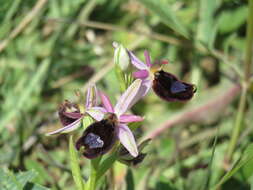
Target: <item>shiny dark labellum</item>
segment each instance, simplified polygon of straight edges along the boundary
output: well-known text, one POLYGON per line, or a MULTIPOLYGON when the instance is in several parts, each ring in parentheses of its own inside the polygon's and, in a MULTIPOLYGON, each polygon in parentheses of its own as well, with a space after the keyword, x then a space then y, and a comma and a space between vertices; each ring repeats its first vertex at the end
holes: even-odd
POLYGON ((178 78, 171 74, 162 70, 155 72, 155 78, 153 82, 153 86, 152 87, 155 93, 161 98, 167 101, 186 101, 192 98, 195 92, 196 92, 196 89, 195 85, 188 83, 182 81, 178 79, 178 78))
POLYGON ((76 148, 77 150, 81 150, 84 156, 90 159, 95 158, 106 153, 111 149, 115 142, 117 138, 117 130, 116 123, 114 119, 115 116, 113 114, 108 118, 94 123, 87 127, 82 136, 76 143, 76 148))

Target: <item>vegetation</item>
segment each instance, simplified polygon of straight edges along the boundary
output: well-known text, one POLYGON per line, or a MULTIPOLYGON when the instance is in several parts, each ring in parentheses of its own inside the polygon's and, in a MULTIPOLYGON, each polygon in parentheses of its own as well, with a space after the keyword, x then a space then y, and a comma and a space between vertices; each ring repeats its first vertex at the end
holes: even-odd
MULTIPOLYGON (((116 161, 106 174, 102 175, 107 169, 105 164, 101 173, 91 175, 101 175, 100 181, 91 181, 99 189, 160 190, 253 190, 253 170, 252 117, 253 111, 252 86, 253 22, 253 1, 227 0, 220 1, 214 0, 127 0, 31 0, 27 1, 15 0, 2 0, 0 8, 0 169, 0 190, 89 189, 82 181, 87 181, 90 175, 90 161, 76 151, 73 144, 84 133, 81 128, 70 134, 55 136, 48 136, 44 134, 62 127, 57 112, 60 105, 66 99, 72 102, 84 103, 84 96, 90 84, 96 83, 97 87, 108 94, 114 106, 124 87, 119 85, 120 81, 114 69, 114 50, 112 43, 117 42, 133 52, 144 62, 143 50, 148 50, 153 60, 167 60, 170 62, 162 68, 183 80, 196 85, 197 91, 192 99, 186 102, 165 102, 151 92, 131 109, 132 113, 146 117, 140 126, 132 126, 138 144, 148 138, 153 138, 144 151, 147 155, 141 163, 133 168, 116 161)), ((116 159, 109 152, 107 162, 112 164, 116 159)), ((96 168, 96 159, 91 165, 96 168)))

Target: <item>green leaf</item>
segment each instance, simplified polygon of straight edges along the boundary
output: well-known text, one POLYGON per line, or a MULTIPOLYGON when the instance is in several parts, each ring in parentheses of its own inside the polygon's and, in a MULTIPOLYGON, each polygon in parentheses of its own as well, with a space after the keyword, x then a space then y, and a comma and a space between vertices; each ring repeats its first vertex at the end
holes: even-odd
POLYGON ((48 181, 51 181, 49 182, 53 183, 52 178, 49 176, 47 171, 46 168, 43 167, 38 161, 30 159, 26 159, 25 161, 25 165, 27 169, 32 170, 32 169, 36 171, 38 174, 33 181, 34 182, 41 184, 43 184, 48 181))
POLYGON ((34 183, 27 183, 25 187, 24 186, 24 190, 49 190, 49 188, 47 188, 38 184, 34 183))
POLYGON ((237 30, 242 24, 246 22, 246 20, 248 13, 248 7, 246 6, 241 6, 236 9, 232 9, 228 11, 223 11, 220 16, 218 20, 219 26, 219 32, 224 33, 232 32, 237 30), (232 22, 231 20, 232 17, 232 22))
POLYGON ((184 26, 179 20, 176 16, 175 12, 170 8, 168 4, 161 0, 140 0, 144 5, 160 18, 162 22, 172 29, 180 34, 185 37, 188 38, 189 36, 188 32, 184 26))
POLYGON ((103 160, 101 164, 97 173, 97 180, 98 180, 105 174, 108 169, 112 167, 113 163, 115 162, 117 158, 117 154, 116 151, 103 160))
POLYGON ((5 170, 0 169, 0 189, 9 190, 23 190, 24 186, 35 177, 36 177, 37 173, 33 170, 24 172, 20 172, 16 174, 13 173, 8 171, 6 172, 3 171, 5 170))
POLYGON ((17 100, 15 100, 16 104, 15 105, 15 109, 13 109, 9 112, 5 113, 7 114, 2 115, 0 122, 0 132, 8 122, 20 113, 20 111, 22 111, 26 105, 30 100, 32 92, 33 93, 37 86, 41 86, 38 84, 42 83, 43 79, 44 78, 45 78, 50 64, 50 60, 48 59, 44 59, 38 68, 36 73, 32 76, 27 86, 23 91, 21 95, 17 97, 17 100))
POLYGON ((198 25, 197 36, 197 40, 202 43, 204 43, 205 46, 209 44, 209 46, 213 46, 214 39, 216 35, 217 29, 217 25, 215 28, 214 25, 214 16, 217 5, 217 4, 216 0, 200 0, 199 20, 198 25))
POLYGON ((202 169, 197 169, 199 170, 195 170, 191 172, 190 173, 187 178, 186 185, 186 189, 197 190, 207 190, 204 187, 205 184, 204 184, 206 180, 206 171, 202 169))
POLYGON ((130 190, 135 190, 135 186, 133 173, 129 168, 127 171, 126 180, 126 184, 127 188, 125 189, 130 190))
POLYGON ((70 137, 69 143, 69 147, 70 161, 72 174, 76 185, 78 190, 83 190, 84 188, 84 182, 82 177, 81 172, 79 165, 78 155, 74 146, 72 134, 70 137))
POLYGON ((158 179, 160 180, 156 183, 156 188, 154 189, 159 190, 177 190, 177 189, 174 185, 170 183, 166 177, 162 176, 158 179))
POLYGON ((250 144, 246 149, 239 160, 235 163, 231 170, 227 172, 213 189, 217 189, 219 187, 223 184, 235 174, 240 168, 244 166, 248 163, 253 160, 253 144, 250 144))

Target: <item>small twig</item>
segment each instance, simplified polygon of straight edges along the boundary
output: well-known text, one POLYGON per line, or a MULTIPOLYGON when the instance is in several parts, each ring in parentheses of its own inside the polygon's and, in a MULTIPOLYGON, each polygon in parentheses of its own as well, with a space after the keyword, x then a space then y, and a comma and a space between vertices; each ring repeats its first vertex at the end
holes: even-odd
POLYGON ((240 86, 236 84, 229 89, 223 94, 215 99, 207 102, 202 105, 199 106, 190 110, 188 110, 175 116, 173 119, 168 120, 162 124, 158 127, 151 131, 146 135, 145 135, 144 139, 149 138, 154 138, 158 136, 165 131, 176 125, 184 123, 199 122, 203 121, 207 117, 213 113, 217 113, 222 111, 226 106, 230 104, 240 91, 240 86))
POLYGON ((101 80, 109 71, 113 69, 114 65, 113 61, 111 60, 103 66, 101 67, 104 69, 102 69, 90 78, 85 84, 82 88, 81 90, 82 92, 86 92, 88 88, 90 85, 95 83, 101 80))
POLYGON ((25 28, 35 17, 38 13, 43 7, 47 2, 49 0, 38 0, 34 7, 32 9, 23 19, 15 29, 11 32, 9 36, 0 43, 0 52, 2 52, 8 45, 11 40, 15 38, 18 34, 22 32, 25 28))
MULTIPOLYGON (((88 20, 86 21, 71 21, 63 19, 57 18, 48 18, 44 19, 47 21, 62 22, 69 22, 83 26, 92 28, 110 31, 123 31, 129 33, 135 34, 139 36, 144 36, 149 38, 152 39, 164 42, 170 44, 175 45, 179 45, 190 48, 193 48, 193 45, 187 41, 183 41, 176 38, 158 33, 151 31, 141 31, 137 29, 130 29, 111 24, 102 22, 88 20)), ((238 68, 225 59, 226 57, 223 52, 217 50, 213 50, 211 51, 201 46, 196 47, 198 51, 204 53, 208 53, 225 63, 226 65, 230 67, 231 67, 241 78, 242 74, 238 69, 238 68)), ((229 56, 229 58, 233 59, 234 57, 233 56, 229 56)))
MULTIPOLYGON (((134 29, 129 30, 129 29, 115 25, 107 23, 100 22, 94 21, 82 21, 80 22, 74 22, 76 23, 82 26, 99 29, 111 31, 123 31, 129 33, 146 36, 151 38, 157 40, 169 43, 169 44, 178 45, 183 44, 183 42, 175 38, 166 36, 161 34, 150 31, 150 32, 141 31, 134 29)), ((70 21, 58 18, 46 18, 47 21, 66 22, 70 22, 70 21)), ((73 21, 71 21, 72 22, 73 24, 73 21)))
MULTIPOLYGON (((205 141, 213 138, 214 138, 217 133, 217 129, 215 128, 209 128, 207 129, 202 131, 194 135, 187 139, 181 141, 179 145, 180 149, 185 149, 195 144, 203 141, 204 139, 205 141)), ((219 132, 220 137, 221 136, 225 135, 229 133, 227 130, 223 130, 219 132)))
POLYGON ((85 75, 87 72, 87 70, 83 69, 85 70, 80 70, 76 72, 66 76, 62 78, 61 78, 53 83, 52 84, 52 88, 58 88, 75 79, 85 75))

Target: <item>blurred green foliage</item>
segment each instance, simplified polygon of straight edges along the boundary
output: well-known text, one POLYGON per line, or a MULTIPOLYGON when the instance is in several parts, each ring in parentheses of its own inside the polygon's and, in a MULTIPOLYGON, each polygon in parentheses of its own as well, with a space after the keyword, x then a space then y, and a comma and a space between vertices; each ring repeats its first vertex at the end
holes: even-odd
MULTIPOLYGON (((234 85, 242 72, 246 30, 246 20, 248 12, 247 2, 238 0, 197 0, 130 0, 126 1, 120 0, 31 0, 27 1, 15 0, 2 0, 0 8, 0 156, 0 189, 68 189, 76 189, 70 170, 68 146, 68 134, 55 137, 45 137, 45 133, 61 127, 57 115, 58 105, 65 100, 84 102, 84 91, 90 81, 97 82, 98 87, 107 92, 115 102, 120 90, 115 74, 112 69, 113 55, 112 41, 116 41, 131 49, 143 60, 143 53, 145 49, 149 50, 153 60, 169 59, 170 63, 164 69, 180 77, 197 85, 198 90, 195 97, 189 103, 166 103, 155 96, 152 92, 133 108, 133 112, 145 116, 145 122, 136 131, 136 137, 155 136, 148 150, 149 154, 140 166, 128 170, 120 164, 115 166, 116 175, 111 171, 106 180, 101 181, 100 189, 115 189, 204 190, 207 179, 209 181, 208 186, 212 187, 221 180, 221 172, 226 166, 223 162, 237 109, 239 89, 234 85), (218 138, 212 165, 210 165, 213 141, 216 134, 218 138), (162 126, 170 126, 157 136, 153 133, 162 126), (210 179, 207 178, 208 168, 212 170, 210 179)), ((248 146, 252 139, 252 87, 251 89, 243 122, 243 131, 233 160, 242 159, 228 175, 223 178, 225 183, 221 188, 225 190, 241 189, 246 190, 252 188, 253 184, 252 146, 248 146)), ((87 178, 88 171, 87 160, 79 157, 83 177, 87 178)), ((74 140, 83 132, 80 130, 74 134, 74 140)))

